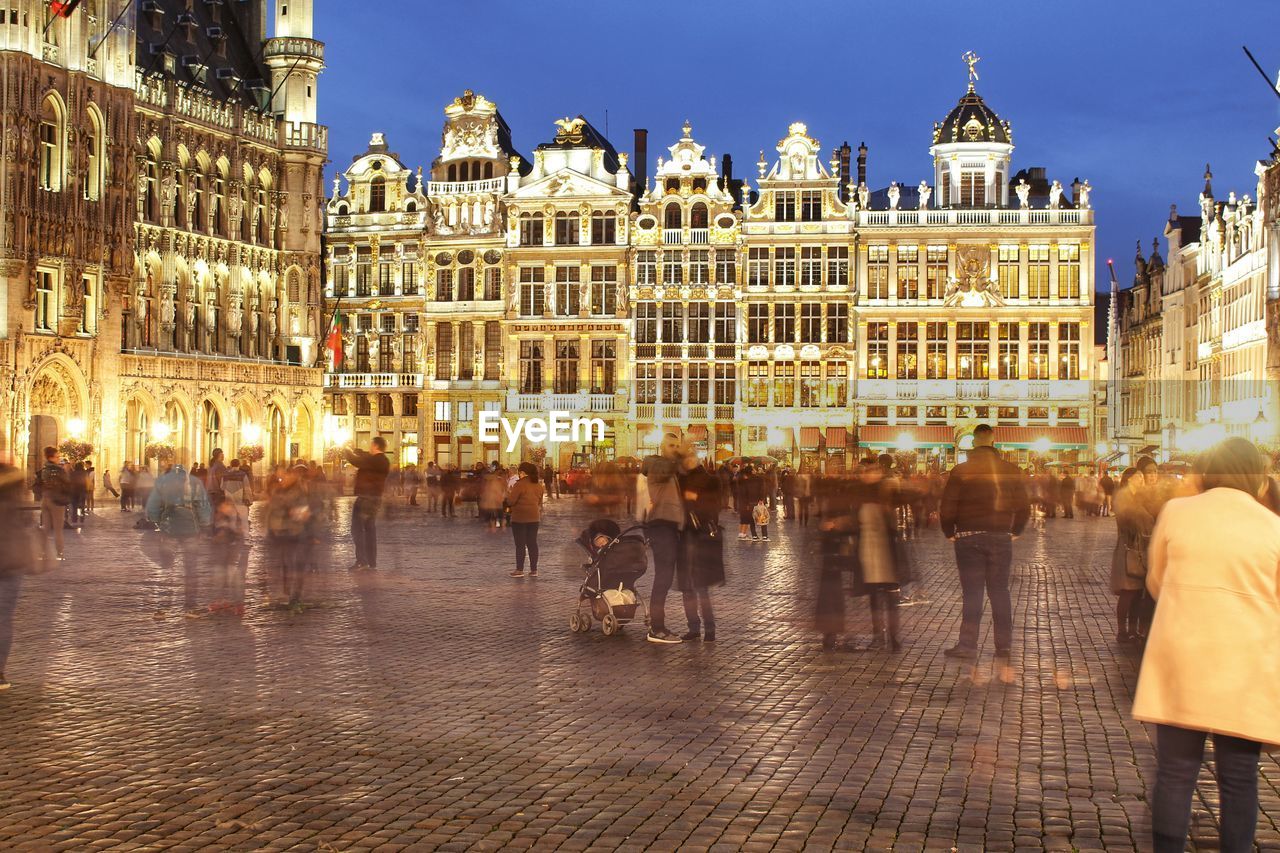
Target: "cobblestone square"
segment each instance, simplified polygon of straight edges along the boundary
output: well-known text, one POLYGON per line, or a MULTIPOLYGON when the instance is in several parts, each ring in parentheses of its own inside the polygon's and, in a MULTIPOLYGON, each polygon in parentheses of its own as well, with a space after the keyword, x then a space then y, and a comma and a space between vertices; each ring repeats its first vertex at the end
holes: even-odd
MULTIPOLYGON (((145 848, 199 849, 686 850, 1125 850, 1146 848, 1153 754, 1148 731, 1127 717, 1138 656, 1115 645, 1106 567, 1115 532, 1111 519, 1052 519, 1019 539, 1015 554, 1015 681, 1005 685, 993 674, 990 637, 976 668, 949 662, 941 655, 959 627, 960 598, 947 542, 933 529, 913 543, 920 579, 904 612, 904 652, 823 652, 811 628, 814 580, 805 532, 784 521, 770 543, 727 542, 729 585, 715 591, 719 642, 663 647, 647 643, 638 624, 613 637, 568 631, 582 561, 571 540, 590 517, 576 500, 552 501, 542 531, 542 574, 537 580, 511 580, 511 534, 486 532, 474 518, 442 519, 398 503, 381 525, 381 569, 351 574, 345 500, 335 510, 333 566, 313 581, 305 613, 266 607, 262 542, 255 540, 246 616, 183 617, 181 577, 163 572, 132 527, 133 516, 102 507, 81 536, 69 536, 66 564, 26 582, 8 674, 15 687, 0 695, 7 736, 0 768, 0 846, 36 849, 145 848)), ((1280 849, 1280 766, 1263 755, 1261 849, 1280 849)), ((1217 790, 1207 772, 1202 776, 1193 836, 1216 839, 1208 812, 1217 790)), ((678 593, 668 603, 668 626, 684 629, 678 593)), ((870 631, 863 605, 852 603, 853 626, 870 631)))

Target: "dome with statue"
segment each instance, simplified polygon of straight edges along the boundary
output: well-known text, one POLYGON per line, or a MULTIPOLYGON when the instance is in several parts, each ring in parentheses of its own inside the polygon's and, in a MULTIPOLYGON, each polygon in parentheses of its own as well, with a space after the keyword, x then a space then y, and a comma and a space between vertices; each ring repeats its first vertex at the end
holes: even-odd
POLYGON ((945 144, 966 142, 1012 144, 1011 128, 1008 122, 1001 119, 985 102, 975 89, 975 82, 978 78, 976 64, 981 59, 969 50, 962 58, 969 68, 968 90, 942 122, 934 125, 933 144, 945 144))

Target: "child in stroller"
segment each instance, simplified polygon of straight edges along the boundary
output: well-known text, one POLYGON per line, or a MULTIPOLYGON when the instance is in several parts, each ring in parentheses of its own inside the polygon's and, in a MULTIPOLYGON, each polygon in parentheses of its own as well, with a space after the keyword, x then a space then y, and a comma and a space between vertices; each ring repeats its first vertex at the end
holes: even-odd
POLYGON ((642 526, 635 526, 623 531, 615 521, 601 518, 591 523, 575 540, 587 553, 589 560, 584 564, 585 574, 570 622, 570 628, 575 632, 590 632, 594 620, 600 620, 602 632, 607 636, 616 633, 621 626, 641 618, 647 626, 648 618, 642 602, 635 589, 635 582, 647 572, 647 548, 642 526))

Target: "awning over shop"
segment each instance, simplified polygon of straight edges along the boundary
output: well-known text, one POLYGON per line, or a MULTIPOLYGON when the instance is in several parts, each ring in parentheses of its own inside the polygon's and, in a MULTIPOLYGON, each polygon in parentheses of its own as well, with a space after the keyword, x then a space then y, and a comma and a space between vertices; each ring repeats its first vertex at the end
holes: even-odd
POLYGON ((696 424, 688 427, 685 434, 690 441, 706 441, 708 437, 708 431, 706 425, 700 424, 696 424))
POLYGON ((821 430, 817 427, 800 427, 799 447, 803 450, 817 450, 821 441, 821 430))
POLYGON ((1110 465, 1119 459, 1125 454, 1125 450, 1115 450, 1097 461, 1100 466, 1108 466, 1110 465))
POLYGON ((841 451, 846 450, 848 438, 848 428, 836 426, 838 427, 828 427, 826 431, 826 446, 828 451, 841 451))
POLYGON ((949 446, 954 444, 954 431, 952 427, 944 425, 917 426, 913 425, 866 425, 859 430, 859 445, 866 447, 891 447, 899 449, 907 449, 919 447, 949 446))
POLYGON ((1088 430, 1084 427, 1067 427, 1063 426, 1051 427, 1027 427, 997 426, 994 432, 994 443, 998 445, 1033 448, 1047 439, 1050 447, 1058 449, 1084 447, 1088 446, 1088 430))

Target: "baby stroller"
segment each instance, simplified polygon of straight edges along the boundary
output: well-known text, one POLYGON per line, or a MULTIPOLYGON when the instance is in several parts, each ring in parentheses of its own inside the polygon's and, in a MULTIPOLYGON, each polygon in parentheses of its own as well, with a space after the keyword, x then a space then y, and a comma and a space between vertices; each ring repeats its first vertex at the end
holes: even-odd
POLYGON ((590 632, 594 620, 600 621, 603 634, 612 636, 621 626, 640 619, 647 625, 649 617, 635 588, 635 583, 647 571, 647 548, 642 526, 635 526, 623 531, 613 520, 601 519, 591 523, 580 535, 576 541, 587 553, 590 559, 583 567, 587 572, 580 588, 577 604, 570 618, 570 628, 575 632, 590 632))

